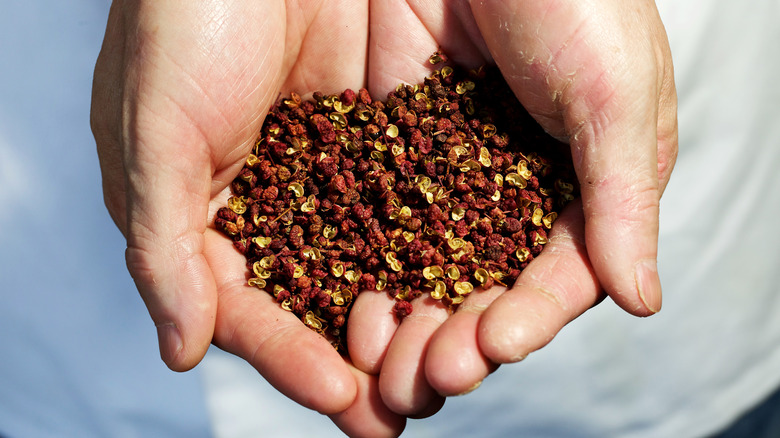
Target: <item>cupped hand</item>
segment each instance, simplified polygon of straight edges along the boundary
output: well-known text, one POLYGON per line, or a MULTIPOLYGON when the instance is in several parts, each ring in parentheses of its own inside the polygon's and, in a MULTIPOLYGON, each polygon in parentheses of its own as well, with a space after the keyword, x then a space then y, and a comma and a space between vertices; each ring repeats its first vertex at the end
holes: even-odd
POLYGON ((198 364, 211 342, 247 360, 275 387, 302 405, 330 415, 337 425, 352 435, 379 436, 399 434, 406 419, 390 412, 378 397, 377 378, 352 367, 325 341, 264 294, 246 286, 245 260, 212 228, 214 212, 227 201, 229 184, 243 166, 267 111, 281 93, 333 92, 365 85, 368 36, 368 2, 207 0, 192 2, 166 0, 116 1, 111 6, 104 43, 95 70, 91 121, 98 148, 106 206, 127 241, 126 261, 130 272, 156 326, 162 358, 171 369, 184 371, 198 364))
MULTIPOLYGON (((472 293, 453 315, 426 297, 415 302, 414 312, 398 326, 387 313, 392 303, 385 296, 359 295, 350 320, 349 348, 357 367, 368 372, 379 372, 381 397, 392 410, 409 415, 427 415, 443 396, 469 392, 501 363, 515 362, 548 343, 565 325, 608 295, 618 304, 633 315, 648 316, 660 310, 661 290, 656 267, 659 200, 670 176, 677 152, 676 97, 671 58, 665 32, 653 1, 624 2, 619 0, 514 2, 494 0, 474 0, 470 2, 382 2, 387 8, 372 8, 372 16, 384 14, 413 19, 458 62, 473 64, 483 58, 495 61, 522 104, 548 132, 570 144, 576 173, 581 187, 581 199, 567 207, 556 222, 545 251, 533 261, 509 290, 498 286, 486 291, 472 293)), ((419 58, 427 47, 411 46, 390 27, 372 32, 372 39, 384 38, 383 50, 370 59, 407 52, 419 58)))

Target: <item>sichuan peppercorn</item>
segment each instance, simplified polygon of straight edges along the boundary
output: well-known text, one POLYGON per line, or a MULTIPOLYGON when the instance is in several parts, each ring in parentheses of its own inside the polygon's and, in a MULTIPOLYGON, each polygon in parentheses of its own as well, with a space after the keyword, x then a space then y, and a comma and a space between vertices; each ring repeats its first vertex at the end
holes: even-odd
MULTIPOLYGON (((416 85, 401 84, 382 101, 373 99, 365 89, 330 95, 315 92, 309 101, 296 94, 278 100, 268 113, 253 151, 232 185, 233 195, 217 215, 215 224, 246 257, 250 276, 248 283, 272 294, 284 309, 294 312, 304 324, 328 337, 339 350, 346 353, 346 322, 353 299, 365 290, 385 291, 397 300, 392 312, 399 320, 413 311, 410 301, 424 293, 454 309, 473 291, 496 284, 510 285, 547 242, 547 234, 562 207, 578 195, 567 147, 546 134, 521 106, 495 66, 488 66, 472 70, 445 65, 416 85)), ((438 52, 430 59, 434 65, 445 61, 447 57, 438 52)))

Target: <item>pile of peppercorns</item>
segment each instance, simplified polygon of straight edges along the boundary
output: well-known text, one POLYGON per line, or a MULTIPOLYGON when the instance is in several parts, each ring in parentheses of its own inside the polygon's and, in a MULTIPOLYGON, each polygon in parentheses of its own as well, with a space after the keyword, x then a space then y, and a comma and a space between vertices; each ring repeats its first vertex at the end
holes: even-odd
MULTIPOLYGON (((217 212, 216 227, 232 239, 236 248, 246 256, 250 275, 248 283, 272 294, 284 309, 294 312, 306 325, 328 337, 339 350, 345 352, 346 321, 352 302, 361 291, 385 291, 397 300, 393 312, 400 319, 412 312, 411 300, 425 293, 455 309, 473 289, 512 284, 526 265, 541 252, 558 211, 576 195, 569 149, 545 133, 521 106, 495 66, 466 71, 446 65, 417 85, 400 85, 383 101, 373 100, 365 89, 333 95, 314 94, 310 101, 295 94, 276 103, 267 116, 255 147, 232 186, 233 197, 217 212)), ((430 58, 432 65, 442 60, 439 53, 430 58)))

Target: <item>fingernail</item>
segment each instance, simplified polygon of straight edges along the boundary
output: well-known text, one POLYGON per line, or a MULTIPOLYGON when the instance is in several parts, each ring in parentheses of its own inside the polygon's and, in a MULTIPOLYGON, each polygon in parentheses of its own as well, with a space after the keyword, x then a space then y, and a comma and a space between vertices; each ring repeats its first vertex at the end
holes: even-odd
POLYGON ((482 382, 482 380, 481 380, 477 382, 469 388, 463 392, 462 392, 456 395, 458 396, 462 396, 468 394, 472 392, 481 386, 482 382))
POLYGON ((658 274, 656 260, 644 260, 637 263, 635 270, 635 279, 638 291, 639 298, 646 308, 656 314, 661 308, 662 297, 660 280, 658 274))
POLYGON ((158 339, 161 357, 164 362, 170 366, 183 347, 181 334, 177 326, 173 322, 157 325, 158 339))

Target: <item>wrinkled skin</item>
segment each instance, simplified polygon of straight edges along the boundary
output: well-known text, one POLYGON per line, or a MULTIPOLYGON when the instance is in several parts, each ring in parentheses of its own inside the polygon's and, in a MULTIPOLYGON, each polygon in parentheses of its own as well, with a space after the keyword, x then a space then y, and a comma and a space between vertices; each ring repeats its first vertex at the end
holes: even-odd
POLYGON ((644 317, 660 310, 661 294, 655 267, 658 226, 658 203, 674 163, 677 146, 676 105, 671 59, 665 33, 652 1, 591 0, 483 1, 369 1, 292 1, 206 0, 194 2, 114 0, 104 42, 95 72, 91 123, 98 147, 107 209, 127 240, 127 266, 158 330, 161 357, 172 370, 184 371, 198 364, 211 342, 249 361, 278 390, 303 405, 329 415, 338 426, 352 436, 393 436, 402 432, 406 418, 435 414, 446 396, 470 391, 499 364, 517 361, 549 342, 564 325, 598 302, 606 293, 629 313, 644 317), (244 259, 213 227, 214 212, 227 201, 229 183, 242 167, 267 110, 280 94, 342 91, 366 86, 374 97, 382 97, 399 82, 417 83, 431 70, 426 58, 440 46, 455 62, 469 66, 496 62, 520 100, 549 133, 570 142, 583 200, 568 206, 556 223, 547 249, 525 270, 515 286, 471 294, 458 312, 451 315, 438 303, 420 298, 413 313, 399 325, 388 312, 394 303, 383 294, 361 294, 353 307, 348 340, 352 362, 345 361, 324 340, 265 295, 245 285, 244 259))

